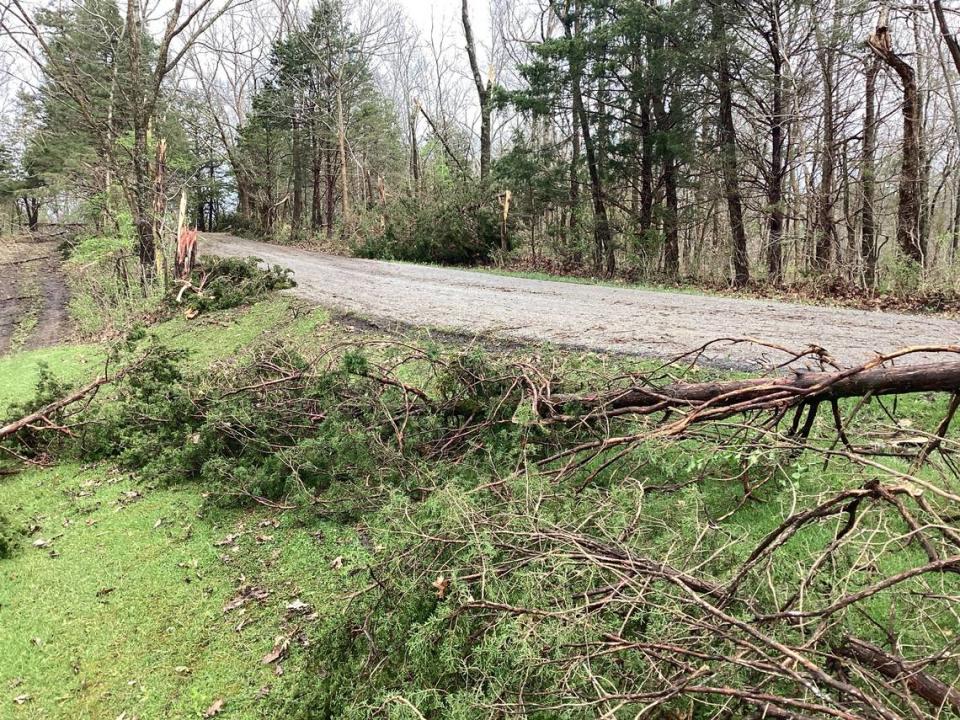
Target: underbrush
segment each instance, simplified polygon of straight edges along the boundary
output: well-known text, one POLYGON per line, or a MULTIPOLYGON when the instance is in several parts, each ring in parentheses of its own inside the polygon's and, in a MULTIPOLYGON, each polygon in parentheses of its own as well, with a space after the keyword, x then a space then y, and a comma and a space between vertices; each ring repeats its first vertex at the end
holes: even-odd
MULTIPOLYGON (((839 452, 833 417, 802 405, 793 424, 783 415, 733 416, 668 434, 683 413, 597 413, 562 398, 564 393, 659 386, 681 370, 660 366, 640 375, 574 355, 501 354, 384 337, 334 337, 320 343, 266 339, 238 359, 195 369, 183 351, 134 334, 115 350, 110 366, 126 370, 90 402, 58 410, 3 444, 8 453, 27 461, 107 461, 163 487, 198 487, 211 507, 268 507, 309 514, 354 530, 368 554, 354 565, 335 612, 310 627, 298 652, 305 671, 266 701, 265 715, 287 718, 449 717, 620 718, 654 710, 664 717, 842 716, 935 716, 937 709, 889 676, 890 661, 953 685, 960 671, 951 649, 960 630, 956 599, 960 590, 952 432, 921 464, 916 458, 946 413, 946 397, 838 402, 837 413, 850 420, 839 452), (874 648, 885 662, 865 661, 862 647, 874 648)), ((66 389, 52 377, 43 377, 35 398, 9 415, 41 407, 66 389)))
POLYGON ((78 237, 63 267, 70 287, 69 313, 80 335, 86 337, 115 333, 143 319, 156 310, 163 297, 163 288, 160 281, 141 282, 139 261, 135 253, 133 228, 129 218, 121 218, 119 231, 115 235, 78 237))
POLYGON ((11 557, 19 545, 21 540, 22 532, 16 528, 9 518, 4 514, 0 512, 0 560, 11 557))
POLYGON ((500 244, 499 213, 495 199, 481 189, 472 187, 464 188, 451 186, 439 187, 430 197, 398 198, 383 212, 383 226, 379 228, 373 218, 365 225, 359 226, 352 235, 351 249, 355 255, 368 258, 447 264, 472 264, 485 261, 500 244))
POLYGON ((129 219, 121 218, 119 231, 114 235, 81 237, 72 247, 64 267, 71 287, 70 314, 81 337, 117 336, 133 325, 158 322, 180 309, 196 313, 232 308, 255 301, 270 291, 294 286, 290 271, 276 266, 262 268, 256 259, 202 257, 193 270, 188 284, 170 282, 167 271, 152 278, 143 278, 136 253, 133 229, 129 219))
POLYGON ((187 292, 177 292, 174 302, 199 312, 230 309, 256 300, 271 291, 295 287, 291 271, 279 266, 261 267, 255 258, 218 258, 206 256, 201 258, 192 272, 187 292))

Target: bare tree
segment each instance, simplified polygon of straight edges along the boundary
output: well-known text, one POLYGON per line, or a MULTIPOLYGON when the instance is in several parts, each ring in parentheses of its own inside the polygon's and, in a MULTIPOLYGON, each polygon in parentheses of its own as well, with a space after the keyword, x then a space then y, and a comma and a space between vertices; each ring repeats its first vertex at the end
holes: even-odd
POLYGON ((920 142, 921 112, 914 68, 894 51, 891 32, 887 22, 888 10, 883 8, 874 31, 868 38, 868 45, 886 65, 894 70, 900 79, 903 90, 902 113, 903 117, 902 155, 901 162, 897 222, 897 242, 902 253, 910 259, 922 264, 924 257, 923 240, 919 233, 920 205, 919 189, 921 172, 920 161, 920 142))

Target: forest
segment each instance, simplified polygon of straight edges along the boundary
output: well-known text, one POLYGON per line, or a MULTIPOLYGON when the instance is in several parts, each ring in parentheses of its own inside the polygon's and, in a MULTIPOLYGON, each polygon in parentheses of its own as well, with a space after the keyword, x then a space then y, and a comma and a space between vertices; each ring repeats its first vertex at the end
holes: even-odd
POLYGON ((514 720, 949 720, 960 708, 960 0, 360 0, 0 0, 0 718, 15 720, 514 720))
POLYGON ((9 58, 8 126, 1 141, 6 223, 34 226, 42 220, 116 226, 121 215, 133 224, 144 269, 176 242, 176 207, 185 198, 188 223, 202 230, 227 230, 284 243, 312 243, 368 257, 460 264, 497 262, 562 273, 734 286, 794 284, 910 293, 928 289, 952 293, 960 224, 960 127, 956 84, 960 69, 956 11, 941 1, 907 6, 828 0, 739 0, 734 2, 496 1, 488 5, 450 4, 442 27, 425 30, 390 3, 323 1, 303 10, 279 1, 178 4, 163 24, 140 6, 95 0, 47 8, 10 0, 1 19, 9 58), (482 43, 471 28, 478 17, 485 32, 482 43))

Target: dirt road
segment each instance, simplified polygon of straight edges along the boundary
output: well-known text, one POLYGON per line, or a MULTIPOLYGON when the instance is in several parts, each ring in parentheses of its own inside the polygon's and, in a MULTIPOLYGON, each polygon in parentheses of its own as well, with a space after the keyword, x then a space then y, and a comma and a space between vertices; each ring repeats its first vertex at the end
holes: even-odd
POLYGON ((31 349, 53 345, 60 341, 68 331, 69 321, 67 307, 69 296, 61 268, 61 256, 57 249, 61 239, 41 234, 25 234, 0 238, 0 354, 21 349, 31 349))
MULTIPOLYGON (((200 240, 200 253, 252 257, 293 269, 298 286, 293 292, 318 304, 366 316, 467 333, 488 333, 508 338, 648 356, 671 357, 716 338, 748 336, 797 349, 812 343, 825 347, 842 366, 868 360, 876 351, 885 352, 908 345, 960 343, 960 321, 941 317, 874 312, 775 302, 525 279, 460 270, 339 257, 209 233, 200 240)), ((778 353, 747 345, 727 345, 709 351, 706 359, 715 364, 747 369, 784 359, 778 353)))

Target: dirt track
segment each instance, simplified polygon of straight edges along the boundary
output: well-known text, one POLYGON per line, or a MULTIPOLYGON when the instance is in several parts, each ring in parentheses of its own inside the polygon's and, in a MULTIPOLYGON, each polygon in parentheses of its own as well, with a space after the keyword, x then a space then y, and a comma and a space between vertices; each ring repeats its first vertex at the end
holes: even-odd
POLYGON ((38 348, 56 344, 66 335, 69 322, 67 309, 68 293, 60 265, 61 259, 57 249, 60 239, 39 234, 25 234, 0 238, 0 355, 13 350, 38 348))
MULTIPOLYGON (((877 352, 885 352, 908 345, 960 343, 960 320, 931 316, 874 312, 784 303, 514 278, 461 270, 338 257, 216 234, 205 234, 200 241, 200 253, 253 257, 293 269, 298 285, 294 293, 319 304, 369 317, 466 333, 488 333, 515 340, 540 342, 646 356, 671 357, 716 338, 749 336, 795 349, 814 343, 827 349, 840 364, 849 365, 867 360, 877 352)), ((749 369, 784 357, 747 344, 718 347, 705 356, 711 363, 749 369)))

